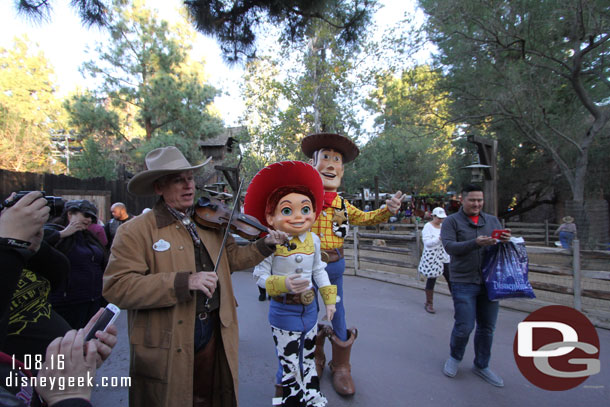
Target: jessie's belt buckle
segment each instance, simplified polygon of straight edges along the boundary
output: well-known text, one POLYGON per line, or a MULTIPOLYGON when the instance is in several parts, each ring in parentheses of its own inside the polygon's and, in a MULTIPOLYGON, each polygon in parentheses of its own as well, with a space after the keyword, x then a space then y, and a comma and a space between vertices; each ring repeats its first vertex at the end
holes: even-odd
POLYGON ((305 305, 309 305, 310 304, 314 301, 315 297, 314 291, 310 289, 300 294, 300 300, 301 304, 305 305))

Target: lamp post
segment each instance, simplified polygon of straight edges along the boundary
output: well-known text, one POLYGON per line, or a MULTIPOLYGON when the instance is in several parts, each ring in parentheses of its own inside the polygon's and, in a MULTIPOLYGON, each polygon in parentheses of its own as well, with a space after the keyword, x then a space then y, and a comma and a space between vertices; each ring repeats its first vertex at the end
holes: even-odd
POLYGON ((474 135, 468 135, 467 140, 477 146, 478 154, 478 163, 464 167, 472 171, 473 179, 473 183, 476 174, 476 178, 480 180, 483 184, 484 199, 485 199, 483 210, 496 216, 498 215, 497 198, 497 152, 498 140, 489 139, 474 135))

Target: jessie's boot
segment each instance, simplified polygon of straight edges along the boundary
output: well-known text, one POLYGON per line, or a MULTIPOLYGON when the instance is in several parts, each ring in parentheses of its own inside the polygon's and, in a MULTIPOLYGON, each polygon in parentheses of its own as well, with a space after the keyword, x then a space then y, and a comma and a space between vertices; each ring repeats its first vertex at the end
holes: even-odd
POLYGON ((332 345, 332 359, 329 365, 332 375, 333 386, 336 392, 342 396, 352 396, 355 392, 355 388, 351 374, 350 356, 353 343, 356 338, 358 333, 357 329, 352 327, 353 328, 348 329, 348 338, 346 341, 342 341, 333 333, 329 338, 332 345))
POLYGON ((435 310, 433 306, 433 295, 434 291, 426 289, 425 291, 426 297, 425 310, 429 313, 435 314, 435 310))
POLYGON ((281 385, 277 384, 275 384, 275 395, 273 399, 272 400, 272 406, 280 406, 282 405, 283 393, 283 389, 281 385))
POLYGON ((325 338, 330 336, 332 333, 332 329, 327 325, 318 324, 318 330, 316 338, 315 348, 314 355, 315 362, 317 375, 319 380, 321 380, 326 359, 324 349, 325 338))

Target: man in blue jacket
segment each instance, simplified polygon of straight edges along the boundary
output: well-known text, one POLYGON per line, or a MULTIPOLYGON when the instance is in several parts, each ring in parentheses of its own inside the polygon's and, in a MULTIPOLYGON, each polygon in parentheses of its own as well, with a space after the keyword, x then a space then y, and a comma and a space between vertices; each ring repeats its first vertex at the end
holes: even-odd
MULTIPOLYGON (((484 196, 481 186, 467 185, 462 189, 461 206, 459 211, 447 217, 441 227, 441 239, 447 253, 451 256, 450 267, 450 277, 454 307, 454 324, 450 340, 450 356, 445 363, 443 371, 448 377, 454 377, 457 373, 459 364, 463 357, 470 335, 477 321, 474 341, 475 355, 473 371, 489 383, 498 387, 503 387, 503 380, 489 368, 493 335, 499 309, 499 303, 488 299, 482 272, 483 257, 487 246, 495 245, 499 242, 491 236, 493 230, 503 228, 496 216, 482 212, 484 196)), ((500 236, 500 241, 507 242, 511 236, 510 231, 506 231, 500 236)))

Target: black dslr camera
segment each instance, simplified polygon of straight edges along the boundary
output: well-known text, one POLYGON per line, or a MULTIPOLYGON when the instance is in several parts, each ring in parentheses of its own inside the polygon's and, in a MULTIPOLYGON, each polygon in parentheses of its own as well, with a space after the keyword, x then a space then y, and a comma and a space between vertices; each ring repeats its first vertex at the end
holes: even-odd
MULTIPOLYGON (((56 217, 62 214, 64 207, 64 201, 61 197, 49 196, 43 196, 47 201, 47 205, 50 209, 50 217, 56 217)), ((11 201, 5 200, 0 204, 0 210, 13 206, 16 203, 24 196, 33 191, 18 191, 11 201)), ((39 191, 44 195, 45 195, 45 191, 39 191)))

